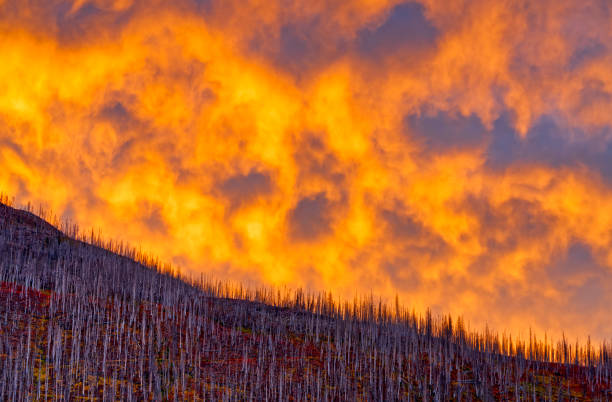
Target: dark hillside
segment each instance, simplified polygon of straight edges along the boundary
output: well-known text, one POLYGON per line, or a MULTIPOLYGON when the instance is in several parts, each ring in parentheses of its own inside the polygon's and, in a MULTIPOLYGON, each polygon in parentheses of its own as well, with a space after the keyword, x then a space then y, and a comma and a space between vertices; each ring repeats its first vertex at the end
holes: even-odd
POLYGON ((611 346, 571 345, 565 342, 550 344, 533 339, 521 343, 490 333, 467 333, 461 321, 447 317, 417 316, 397 305, 392 308, 368 298, 338 305, 330 295, 243 289, 216 282, 184 280, 150 259, 122 246, 103 243, 97 236, 68 236, 33 214, 0 204, 0 400, 82 399, 95 400, 529 400, 612 400, 612 350, 611 346))

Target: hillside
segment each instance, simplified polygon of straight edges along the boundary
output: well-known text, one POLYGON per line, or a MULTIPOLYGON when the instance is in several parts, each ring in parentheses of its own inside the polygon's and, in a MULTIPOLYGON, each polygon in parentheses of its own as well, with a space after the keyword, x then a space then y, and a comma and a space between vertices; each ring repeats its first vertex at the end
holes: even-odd
POLYGON ((33 214, 0 204, 0 400, 58 399, 69 400, 507 400, 612 400, 612 348, 608 345, 573 345, 564 341, 552 344, 532 339, 524 343, 491 333, 467 333, 461 321, 446 317, 419 316, 397 305, 391 308, 368 297, 339 305, 327 294, 283 293, 271 289, 249 290, 210 281, 187 281, 132 251, 105 245, 97 238, 72 238, 33 214))

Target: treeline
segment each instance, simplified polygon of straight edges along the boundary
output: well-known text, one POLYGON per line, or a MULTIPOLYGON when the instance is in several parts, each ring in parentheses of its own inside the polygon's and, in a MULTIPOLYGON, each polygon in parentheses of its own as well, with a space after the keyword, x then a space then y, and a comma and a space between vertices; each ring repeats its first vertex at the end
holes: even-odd
POLYGON ((338 303, 330 294, 262 288, 252 289, 204 278, 182 278, 177 271, 122 244, 103 241, 99 234, 80 234, 76 226, 63 226, 64 233, 31 213, 0 205, 0 400, 69 400, 79 398, 94 400, 540 400, 612 400, 612 347, 605 343, 598 345, 543 341, 531 336, 529 340, 520 341, 488 331, 478 333, 466 330, 462 320, 411 312, 397 303, 391 306, 367 297, 338 303))

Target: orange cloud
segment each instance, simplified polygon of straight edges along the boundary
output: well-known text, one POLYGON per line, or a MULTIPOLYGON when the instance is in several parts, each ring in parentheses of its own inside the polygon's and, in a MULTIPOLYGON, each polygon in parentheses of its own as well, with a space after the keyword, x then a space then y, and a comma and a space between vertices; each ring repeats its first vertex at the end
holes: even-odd
POLYGON ((612 256, 612 153, 612 77, 610 56, 611 10, 603 1, 521 3, 364 1, 327 2, 223 1, 216 0, 27 2, 5 0, 0 8, 0 189, 23 202, 38 201, 84 226, 100 228, 107 236, 128 241, 192 273, 206 272, 224 278, 260 283, 331 290, 344 297, 371 291, 391 300, 397 293, 406 304, 463 315, 475 325, 524 332, 530 327, 551 333, 602 338, 611 334, 612 256))

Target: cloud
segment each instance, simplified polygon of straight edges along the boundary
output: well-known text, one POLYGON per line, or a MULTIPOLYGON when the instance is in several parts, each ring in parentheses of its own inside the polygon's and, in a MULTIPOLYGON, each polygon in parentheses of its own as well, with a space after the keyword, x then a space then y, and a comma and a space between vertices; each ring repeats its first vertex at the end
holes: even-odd
POLYGON ((278 32, 258 31, 250 42, 249 47, 254 54, 261 54, 275 66, 284 72, 288 73, 299 81, 309 78, 314 73, 330 65, 346 53, 348 46, 348 38, 344 37, 341 30, 334 31, 328 26, 324 25, 322 16, 316 16, 305 21, 292 21, 284 24, 278 28, 278 32))
POLYGON ((309 181, 316 182, 323 181, 329 184, 335 190, 341 189, 346 179, 346 174, 343 167, 334 153, 320 136, 312 133, 303 133, 295 146, 294 159, 297 166, 298 172, 297 180, 302 184, 309 181))
MULTIPOLYGON (((551 262, 547 269, 550 280, 564 297, 563 309, 569 314, 579 315, 586 310, 601 311, 612 302, 611 293, 612 289, 610 285, 612 278, 612 273, 608 267, 597 259, 590 245, 578 241, 570 244, 566 250, 551 262)), ((609 331, 612 327, 608 321, 604 320, 599 323, 599 328, 609 331)), ((563 310, 558 312, 563 315, 563 310)))
POLYGON ((607 47, 603 43, 598 40, 593 39, 588 41, 583 45, 575 49, 572 54, 569 60, 568 66, 570 70, 573 70, 584 66, 590 62, 599 58, 606 55, 607 51, 607 47))
POLYGON ((129 130, 139 123, 135 117, 131 114, 121 102, 118 101, 107 105, 102 108, 97 117, 102 120, 107 121, 113 125, 116 132, 122 133, 129 130))
POLYGON ((304 197, 298 201, 294 209, 289 212, 289 221, 292 236, 298 240, 313 240, 322 235, 330 232, 331 228, 331 221, 330 212, 331 204, 324 193, 319 193, 315 195, 304 197))
POLYGON ((612 119, 612 66, 610 9, 607 1, 486 2, 482 1, 358 1, 167 0, 25 1, 6 0, 0 3, 0 55, 0 191, 16 196, 18 202, 43 202, 59 214, 136 245, 166 261, 180 262, 188 273, 207 272, 250 283, 306 286, 348 297, 370 291, 392 299, 397 294, 414 308, 461 314, 472 323, 520 332, 530 327, 555 334, 602 337, 610 333, 606 293, 610 291, 612 266, 612 119))
POLYGON ((594 174, 599 174, 606 181, 612 180, 612 173, 609 156, 612 149, 612 131, 609 126, 585 129, 571 126, 550 116, 544 115, 528 130, 525 138, 512 128, 511 120, 508 116, 504 116, 497 120, 491 134, 492 138, 486 152, 487 158, 486 165, 496 169, 503 169, 513 165, 527 164, 548 166, 552 168, 569 167, 576 168, 585 167, 592 170, 594 174))
POLYGON ((442 256, 445 252, 447 245, 443 239, 436 233, 428 229, 414 217, 409 214, 403 213, 401 208, 397 210, 384 209, 380 212, 382 219, 390 231, 394 242, 400 244, 407 244, 411 246, 418 246, 422 252, 426 252, 432 256, 442 256))
POLYGON ((486 143, 488 139, 488 132, 478 117, 474 115, 468 116, 457 115, 455 116, 447 112, 438 110, 434 112, 414 113, 405 117, 407 136, 413 141, 417 142, 426 153, 442 153, 455 150, 460 151, 480 146, 486 143))
POLYGON ((256 171, 252 169, 248 174, 238 174, 230 177, 219 183, 218 187, 221 192, 228 200, 232 209, 236 208, 243 204, 250 202, 255 198, 266 194, 272 191, 273 183, 269 173, 256 171))
POLYGON ((94 1, 82 1, 70 2, 54 0, 48 1, 29 0, 26 4, 18 1, 9 0, 0 6, 5 25, 8 21, 17 22, 26 26, 37 34, 45 36, 53 36, 61 45, 74 45, 86 43, 94 38, 98 40, 102 37, 118 38, 121 31, 129 21, 132 4, 132 0, 94 1))
POLYGON ((360 53, 378 61, 390 56, 400 53, 403 61, 415 60, 422 57, 422 52, 434 46, 439 33, 435 26, 426 18, 423 5, 415 2, 406 2, 395 6, 390 12, 385 21, 374 29, 366 28, 359 32, 357 42, 360 53))

